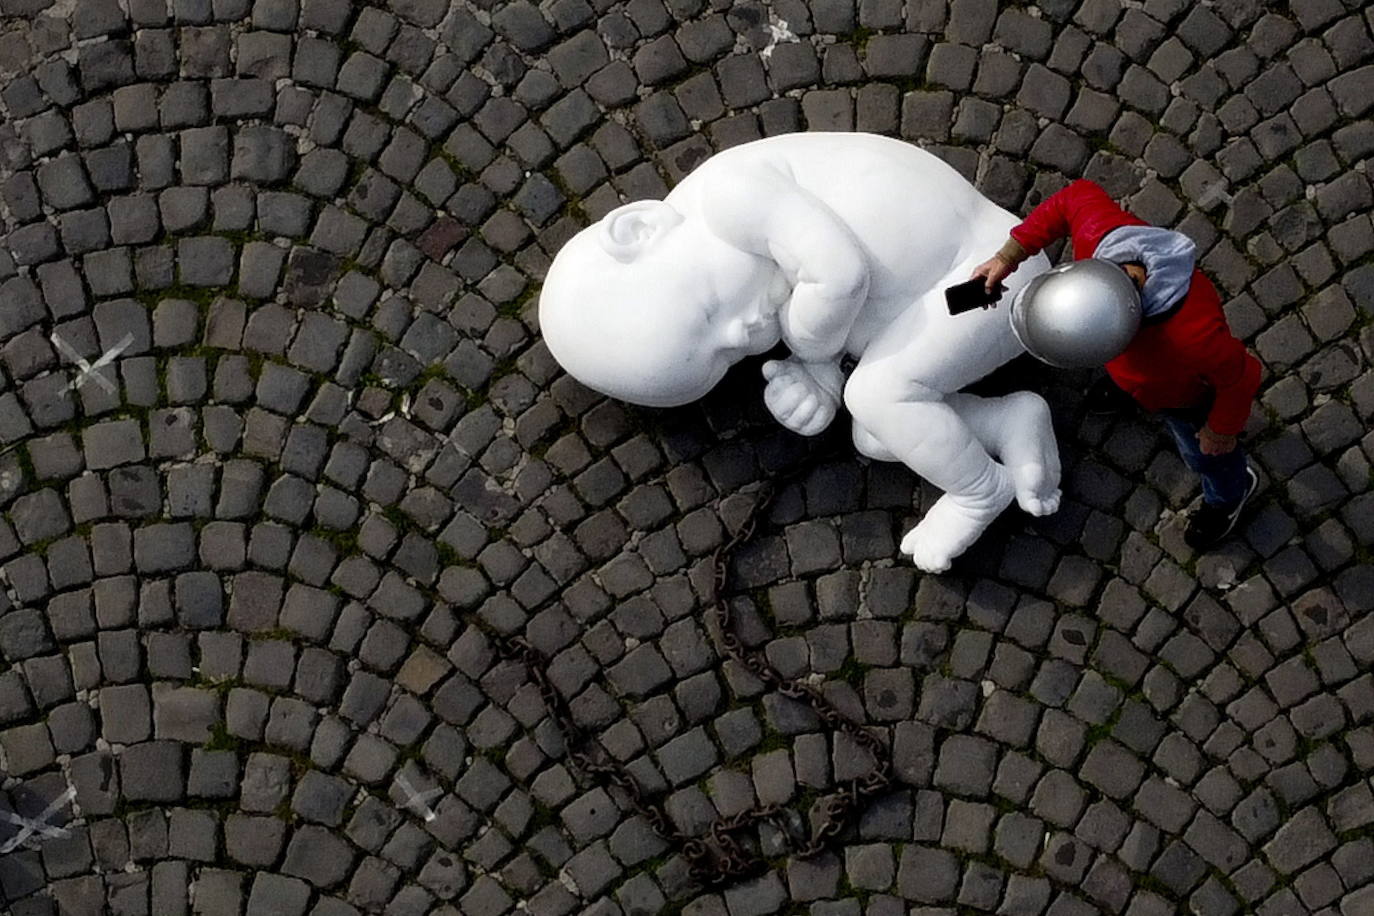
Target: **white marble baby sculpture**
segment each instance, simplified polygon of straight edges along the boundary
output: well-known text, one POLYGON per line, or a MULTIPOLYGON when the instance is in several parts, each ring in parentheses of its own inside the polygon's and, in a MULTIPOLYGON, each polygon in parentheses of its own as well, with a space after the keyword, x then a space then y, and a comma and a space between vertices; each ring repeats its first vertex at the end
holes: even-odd
MULTIPOLYGON (((785 342, 792 356, 763 363, 765 405, 780 423, 802 435, 816 435, 833 420, 842 399, 853 419, 853 438, 858 451, 876 460, 900 461, 945 492, 900 544, 924 571, 944 571, 1014 499, 1031 515, 1047 515, 1058 508, 1060 463, 1046 403, 1029 391, 991 399, 957 392, 1022 352, 1003 307, 950 316, 943 293, 1004 242, 1017 219, 985 198, 953 168, 915 146, 876 135, 809 132, 755 141, 712 156, 662 200, 624 204, 581 232, 557 254, 540 295, 540 324, 551 353, 572 376, 606 395, 646 406, 681 406, 706 394, 734 362, 785 342), (839 363, 846 353, 859 361, 846 382, 839 363)), ((1003 304, 1050 263, 1040 254, 1010 276, 1003 304)))

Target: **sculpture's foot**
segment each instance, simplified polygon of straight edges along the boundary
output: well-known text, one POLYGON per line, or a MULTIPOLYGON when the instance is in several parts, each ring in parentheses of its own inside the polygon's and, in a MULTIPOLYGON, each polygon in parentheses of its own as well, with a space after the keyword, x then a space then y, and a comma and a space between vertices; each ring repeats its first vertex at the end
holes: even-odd
POLYGON ((1016 499, 1021 509, 1034 516, 1045 516, 1057 512, 1061 499, 1060 481, 1061 465, 1048 406, 1041 397, 1030 392, 1015 392, 1001 397, 984 399, 966 395, 952 395, 950 402, 967 420, 985 446, 1008 468, 1015 483, 1016 499))
POLYGON ((1004 399, 1013 409, 1007 412, 1007 422, 1003 425, 999 452, 1015 480, 1018 506, 1032 516, 1045 516, 1057 511, 1061 498, 1060 481, 1061 469, 1058 451, 1048 407, 1042 398, 1030 392, 1015 392, 1004 399))
POLYGON ((902 538, 900 550, 911 556, 916 566, 925 572, 938 573, 948 570, 954 558, 960 555, 979 538, 988 525, 1016 498, 1016 485, 1008 469, 993 463, 994 492, 969 504, 948 493, 938 499, 921 521, 902 538))

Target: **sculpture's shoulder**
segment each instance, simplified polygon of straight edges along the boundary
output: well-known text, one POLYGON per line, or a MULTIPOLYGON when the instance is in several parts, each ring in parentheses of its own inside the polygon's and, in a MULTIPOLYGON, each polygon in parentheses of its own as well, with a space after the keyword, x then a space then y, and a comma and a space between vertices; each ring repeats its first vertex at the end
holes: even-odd
POLYGON ((828 132, 807 132, 782 135, 760 139, 726 149, 707 158, 683 183, 715 175, 714 181, 723 175, 760 170, 771 170, 785 175, 799 169, 809 172, 819 168, 825 171, 842 171, 870 162, 883 160, 900 163, 904 167, 929 163, 943 164, 933 155, 909 143, 875 134, 828 132))
POLYGON ((786 166, 786 157, 772 141, 784 138, 769 138, 764 140, 754 141, 720 151, 707 158, 694 170, 677 184, 667 197, 671 201, 689 196, 699 197, 704 189, 716 190, 729 188, 752 177, 772 172, 786 166))
POLYGON ((714 234, 737 243, 751 234, 779 201, 800 187, 787 157, 777 143, 771 138, 730 148, 710 157, 673 189, 665 200, 689 220, 698 220, 714 234))
POLYGON ((933 156, 911 145, 890 138, 869 134, 815 132, 782 135, 748 142, 713 154, 677 185, 667 198, 682 213, 700 213, 723 207, 731 211, 747 201, 760 205, 792 190, 823 191, 839 176, 861 174, 890 163, 907 168, 928 158, 938 163, 933 156))
POLYGON ((876 134, 816 132, 789 134, 757 140, 724 150, 708 158, 675 189, 669 199, 705 194, 710 197, 739 193, 757 199, 786 191, 789 185, 806 191, 828 201, 855 195, 862 198, 884 195, 905 196, 916 194, 927 200, 938 198, 958 207, 972 206, 983 199, 960 173, 937 156, 910 143, 876 134))
POLYGON ((675 209, 713 235, 749 251, 773 250, 781 237, 835 238, 844 231, 865 243, 882 262, 906 265, 905 276, 917 267, 908 254, 880 254, 890 247, 909 252, 914 246, 925 253, 925 262, 956 258, 963 239, 1003 236, 1015 219, 982 196, 958 171, 933 154, 903 141, 871 134, 817 132, 783 135, 740 145, 711 156, 673 190, 668 199, 675 209), (815 231, 797 232, 803 223, 815 231))

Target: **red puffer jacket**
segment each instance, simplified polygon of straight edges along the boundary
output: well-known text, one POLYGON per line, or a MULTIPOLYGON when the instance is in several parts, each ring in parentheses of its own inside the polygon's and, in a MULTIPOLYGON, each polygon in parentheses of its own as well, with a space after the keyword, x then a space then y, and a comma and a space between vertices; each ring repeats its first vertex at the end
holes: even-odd
MULTIPOLYGON (((1145 323, 1125 351, 1105 366, 1111 378, 1149 411, 1197 406, 1212 400, 1207 423, 1217 434, 1234 435, 1244 427, 1260 382, 1261 365, 1229 331, 1216 289, 1200 270, 1194 270, 1190 288, 1181 303, 1164 319, 1145 323)), ((1031 255, 1066 235, 1071 239, 1075 260, 1092 257, 1103 237, 1116 227, 1147 224, 1119 207, 1097 183, 1080 179, 1043 201, 1010 233, 1031 255)))

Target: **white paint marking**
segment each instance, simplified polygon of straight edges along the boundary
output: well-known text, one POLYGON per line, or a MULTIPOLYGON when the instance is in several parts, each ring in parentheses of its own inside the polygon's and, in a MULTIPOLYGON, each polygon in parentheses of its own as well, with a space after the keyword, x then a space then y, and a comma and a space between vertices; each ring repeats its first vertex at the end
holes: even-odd
POLYGON ((443 790, 437 787, 421 792, 415 790, 402 774, 397 774, 396 780, 402 791, 406 793, 407 799, 405 806, 411 808, 421 815, 426 822, 433 821, 437 815, 429 807, 426 802, 429 798, 437 797, 443 794, 443 790))
POLYGON ((1227 190, 1225 181, 1216 181, 1209 185, 1195 202, 1197 207, 1201 210, 1208 210, 1219 201, 1228 204, 1232 203, 1234 197, 1227 190))
POLYGON ((55 331, 50 336, 51 341, 66 357, 78 367, 78 373, 75 379, 68 383, 65 390, 77 390, 89 379, 94 379, 107 393, 114 394, 117 389, 116 385, 97 371, 110 363, 132 344, 134 339, 132 334, 127 334, 93 363, 89 363, 69 344, 55 331))
POLYGON ((792 43, 799 42, 800 38, 791 31, 787 21, 775 17, 770 11, 770 21, 767 27, 770 34, 769 44, 760 51, 760 57, 765 60, 769 60, 774 49, 779 43, 792 43))
POLYGON ((27 819, 11 812, 0 811, 0 818, 20 826, 20 831, 0 846, 0 855, 8 853, 17 848, 31 836, 37 834, 47 838, 59 838, 68 836, 70 832, 63 828, 53 826, 47 823, 49 817, 56 813, 76 796, 76 789, 69 785, 66 791, 56 800, 47 806, 36 818, 27 819))

